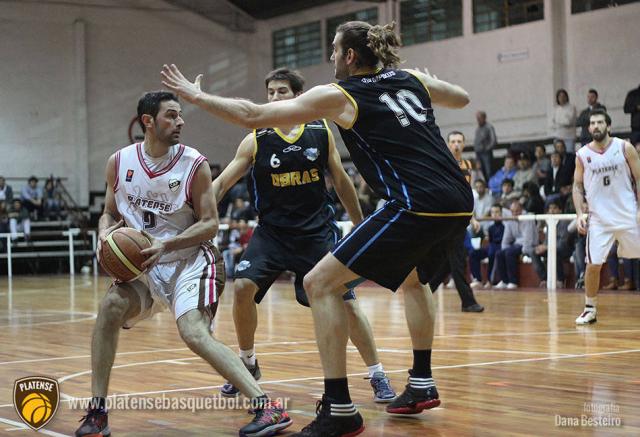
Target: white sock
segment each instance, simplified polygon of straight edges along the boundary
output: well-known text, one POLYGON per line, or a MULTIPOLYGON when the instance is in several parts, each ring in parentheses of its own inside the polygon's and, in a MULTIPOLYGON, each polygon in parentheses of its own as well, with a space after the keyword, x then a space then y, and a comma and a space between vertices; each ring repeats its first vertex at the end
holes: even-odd
POLYGON ((384 369, 381 363, 378 363, 372 366, 368 366, 369 378, 373 377, 374 373, 377 372, 383 372, 384 374, 384 369))
POLYGON ((590 306, 591 307, 595 310, 597 303, 597 296, 593 297, 589 297, 585 296, 585 298, 586 306, 590 306))
POLYGON ((252 348, 248 350, 240 350, 240 351, 239 355, 240 357, 244 363, 250 366, 255 366, 256 360, 255 352, 255 348, 252 348))

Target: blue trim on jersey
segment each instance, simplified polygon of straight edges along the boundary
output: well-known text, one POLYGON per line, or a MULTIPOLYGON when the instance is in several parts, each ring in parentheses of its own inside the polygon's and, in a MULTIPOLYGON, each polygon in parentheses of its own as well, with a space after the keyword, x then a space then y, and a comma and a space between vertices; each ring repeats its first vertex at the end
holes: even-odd
POLYGON ((385 159, 386 160, 384 160, 389 167, 392 171, 394 175, 401 185, 402 186, 402 190, 406 200, 408 209, 411 209, 411 202, 406 186, 399 176, 395 170, 391 165, 389 161, 385 159))
MULTIPOLYGON (((358 145, 369 158, 373 163, 377 170, 379 177, 381 181, 385 187, 387 192, 387 194, 391 199, 391 191, 384 179, 384 176, 377 162, 373 158, 370 152, 357 141, 356 140, 356 145, 358 145)), ((357 138, 361 141, 368 147, 366 148, 372 149, 365 140, 353 129, 350 130, 357 136, 357 138)))
POLYGON ((251 176, 253 180, 254 188, 254 198, 255 196, 254 203, 254 210, 255 208, 257 214, 259 215, 260 213, 258 206, 258 198, 259 198, 257 186, 257 181, 255 177, 255 164, 252 168, 251 172, 251 176))
MULTIPOLYGON (((394 176, 402 188, 403 193, 405 197, 407 209, 411 209, 411 200, 408 194, 408 191, 406 186, 397 173, 394 168, 387 159, 383 159, 383 160, 392 172, 394 176)), ((387 191, 387 195, 391 198, 391 192, 389 187, 385 181, 384 176, 380 168, 377 163, 369 152, 357 142, 355 143, 364 151, 374 164, 378 172, 381 181, 384 185, 387 191)), ((370 150, 374 150, 354 129, 350 129, 366 146, 370 150)))
MULTIPOLYGON (((356 228, 362 226, 368 222, 374 217, 382 212, 390 203, 395 202, 393 201, 389 201, 379 209, 372 214, 365 220, 359 224, 356 228)), ((349 235, 343 238, 342 241, 338 246, 334 248, 332 252, 336 252, 351 238, 356 234, 352 231, 349 235)))
POLYGON ((346 267, 349 268, 363 252, 367 250, 381 235, 390 225, 396 221, 401 214, 402 214, 403 210, 400 210, 397 214, 378 231, 359 251, 347 262, 346 267))

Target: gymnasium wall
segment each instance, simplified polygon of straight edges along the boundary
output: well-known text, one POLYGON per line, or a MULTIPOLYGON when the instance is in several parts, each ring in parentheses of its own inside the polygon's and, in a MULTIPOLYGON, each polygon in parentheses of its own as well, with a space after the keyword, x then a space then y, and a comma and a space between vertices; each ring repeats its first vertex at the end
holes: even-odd
MULTIPOLYGON (((444 133, 454 128, 462 130, 471 142, 475 129, 475 111, 484 109, 496 129, 501 142, 528 140, 550 135, 550 123, 557 87, 566 88, 579 112, 586 106, 586 93, 589 88, 595 87, 612 114, 615 130, 629 130, 629 116, 623 113, 622 109, 626 93, 640 84, 638 69, 640 61, 640 33, 635 30, 640 20, 640 3, 572 15, 570 11, 570 0, 545 0, 545 20, 474 34, 472 20, 472 0, 463 0, 463 36, 440 41, 407 46, 401 50, 401 58, 407 61, 403 65, 410 68, 427 66, 432 73, 445 80, 462 85, 470 93, 472 100, 469 106, 461 110, 436 109, 436 116, 444 133)), ((371 7, 374 3, 352 1, 322 6, 298 13, 280 17, 262 23, 260 40, 265 50, 270 51, 271 31, 371 7)), ((312 85, 327 82, 333 73, 332 64, 324 63, 300 69, 312 85)), ((399 6, 394 10, 386 4, 379 4, 379 17, 381 22, 389 22, 399 15, 399 6)), ((264 69, 271 67, 271 57, 264 56, 264 69)))
MULTIPOLYGON (((68 177, 68 187, 81 204, 87 204, 89 190, 103 190, 105 159, 118 147, 128 143, 127 132, 139 96, 147 90, 160 88, 159 70, 164 62, 176 62, 190 78, 200 72, 205 74, 204 88, 224 95, 248 97, 263 102, 265 98, 263 77, 272 67, 271 43, 273 30, 322 19, 350 12, 377 5, 382 23, 399 16, 397 4, 354 1, 339 2, 264 21, 258 21, 255 34, 234 33, 192 13, 178 10, 159 0, 92 0, 84 2, 92 7, 67 6, 67 2, 37 3, 3 2, 0 12, 0 79, 0 100, 5 108, 0 118, 0 174, 10 177, 53 174, 68 177), (132 9, 131 5, 158 8, 155 12, 132 9), (107 2, 114 7, 96 7, 107 2)), ((471 0, 463 0, 463 37, 409 46, 400 51, 407 67, 426 66, 439 77, 462 85, 471 93, 472 103, 462 110, 437 109, 436 114, 443 131, 461 129, 471 142, 475 126, 475 110, 486 110, 502 142, 540 138, 549 135, 549 122, 557 87, 566 87, 578 111, 586 105, 586 91, 594 86, 612 114, 615 130, 628 130, 629 118, 621 110, 627 92, 639 85, 640 33, 634 30, 640 20, 640 3, 574 15, 570 14, 570 0, 545 0, 545 20, 476 34, 472 32, 471 0)), ((197 146, 213 162, 228 163, 245 131, 212 118, 186 103, 183 107, 187 123, 181 141, 197 146)), ((333 79, 333 64, 325 62, 301 69, 310 87, 333 79)))
MULTIPOLYGON (((88 204, 89 190, 103 190, 105 161, 117 148, 128 144, 128 126, 135 115, 137 101, 143 92, 161 88, 159 72, 163 63, 173 62, 183 67, 185 73, 192 76, 199 72, 207 74, 206 89, 227 95, 253 96, 248 86, 252 60, 255 56, 245 34, 231 32, 209 21, 156 0, 124 1, 94 1, 85 3, 112 4, 114 8, 68 6, 55 4, 8 2, 0 10, 0 79, 0 99, 4 109, 0 118, 0 174, 10 177, 52 174, 67 177, 70 191, 81 204, 88 204), (161 11, 153 12, 131 9, 130 5, 158 7, 161 11)), ((213 162, 228 162, 233 156, 237 144, 243 135, 243 130, 215 120, 188 104, 183 104, 186 122, 182 138, 183 143, 196 145, 213 162)))

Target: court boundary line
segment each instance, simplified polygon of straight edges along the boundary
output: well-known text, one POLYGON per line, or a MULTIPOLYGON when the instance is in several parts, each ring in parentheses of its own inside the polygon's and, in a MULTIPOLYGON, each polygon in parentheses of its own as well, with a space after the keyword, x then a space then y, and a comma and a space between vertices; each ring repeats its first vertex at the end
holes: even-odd
MULTIPOLYGON (((436 366, 431 369, 436 370, 441 370, 463 368, 482 367, 494 365, 515 364, 530 362, 547 361, 578 358, 584 358, 617 355, 631 353, 639 353, 640 349, 627 349, 623 350, 563 355, 557 355, 545 357, 537 357, 517 359, 471 363, 452 365, 436 366)), ((222 387, 222 383, 218 385, 195 387, 189 387, 174 389, 127 393, 113 394, 107 397, 112 398, 158 394, 185 392, 205 390, 210 390, 222 387)), ((266 381, 260 381, 261 386, 263 385, 318 380, 323 380, 325 376, 314 376, 312 377, 304 377, 266 381)), ((70 400, 78 401, 90 399, 90 397, 84 398, 76 398, 61 392, 61 402, 70 402, 70 400)), ((386 374, 405 373, 407 368, 392 370, 386 370, 386 374)), ((347 376, 352 377, 368 375, 368 372, 349 373, 347 376)), ((13 404, 3 404, 0 408, 13 407, 13 404)))
MULTIPOLYGON (((518 333, 491 333, 469 334, 435 335, 434 339, 439 338, 443 339, 450 338, 485 337, 499 336, 504 337, 512 336, 543 335, 585 334, 593 332, 602 333, 629 333, 640 332, 640 329, 630 329, 590 330, 577 330, 532 332, 518 333)), ((63 360, 72 359, 91 358, 90 354, 72 356, 54 357, 38 359, 19 360, 0 362, 0 366, 15 364, 22 364, 36 362, 58 361, 63 360)), ((115 357, 149 353, 175 352, 182 351, 190 351, 186 346, 179 348, 153 349, 123 352, 117 352, 115 357)), ((316 342, 316 340, 301 340, 299 341, 277 341, 273 342, 256 343, 255 346, 289 345, 311 344, 316 342)), ((397 337, 373 337, 377 341, 404 340, 411 338, 409 336, 397 337)), ((230 344, 229 347, 238 347, 238 344, 230 344)))

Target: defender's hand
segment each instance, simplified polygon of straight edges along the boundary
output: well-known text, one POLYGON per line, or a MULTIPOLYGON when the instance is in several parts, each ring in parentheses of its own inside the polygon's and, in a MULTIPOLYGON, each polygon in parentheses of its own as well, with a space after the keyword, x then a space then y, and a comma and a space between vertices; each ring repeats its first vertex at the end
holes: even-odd
POLYGON ((202 92, 201 87, 202 74, 198 75, 193 83, 186 79, 184 75, 180 71, 174 63, 169 66, 165 64, 161 73, 163 78, 162 83, 168 88, 187 101, 193 103, 202 92))

